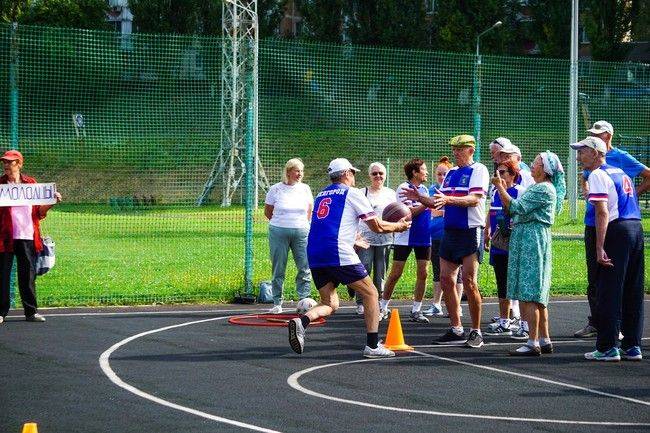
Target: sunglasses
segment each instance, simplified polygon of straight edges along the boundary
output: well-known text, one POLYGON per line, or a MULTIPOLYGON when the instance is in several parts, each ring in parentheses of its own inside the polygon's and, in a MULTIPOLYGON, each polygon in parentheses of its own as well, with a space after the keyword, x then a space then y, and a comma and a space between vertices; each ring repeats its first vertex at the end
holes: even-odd
POLYGON ((384 173, 382 172, 372 172, 371 175, 374 176, 384 175, 384 173))

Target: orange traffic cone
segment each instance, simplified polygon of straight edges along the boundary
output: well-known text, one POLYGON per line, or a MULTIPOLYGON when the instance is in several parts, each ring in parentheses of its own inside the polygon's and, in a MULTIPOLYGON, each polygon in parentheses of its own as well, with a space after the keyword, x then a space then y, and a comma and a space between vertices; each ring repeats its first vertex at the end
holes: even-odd
POLYGON ((30 423, 25 423, 22 430, 22 433, 38 433, 38 431, 37 424, 33 422, 28 422, 30 423))
POLYGON ((384 346, 388 349, 395 351, 405 351, 414 350, 414 348, 406 344, 405 343, 398 309, 393 309, 390 315, 390 319, 386 339, 384 346))

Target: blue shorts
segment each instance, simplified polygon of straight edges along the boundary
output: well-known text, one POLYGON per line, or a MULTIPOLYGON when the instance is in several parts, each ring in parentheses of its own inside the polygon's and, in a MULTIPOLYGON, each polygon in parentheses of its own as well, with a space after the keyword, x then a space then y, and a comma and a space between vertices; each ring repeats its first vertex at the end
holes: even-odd
POLYGON ((476 253, 479 264, 483 262, 484 245, 483 232, 483 227, 477 227, 468 229, 445 229, 443 237, 440 244, 439 257, 455 264, 462 264, 463 258, 476 253))
POLYGON ((311 268, 311 272, 314 283, 317 289, 321 289, 329 283, 333 284, 335 288, 340 284, 348 285, 349 284, 363 279, 369 275, 363 264, 359 263, 354 265, 334 266, 315 268, 311 268))

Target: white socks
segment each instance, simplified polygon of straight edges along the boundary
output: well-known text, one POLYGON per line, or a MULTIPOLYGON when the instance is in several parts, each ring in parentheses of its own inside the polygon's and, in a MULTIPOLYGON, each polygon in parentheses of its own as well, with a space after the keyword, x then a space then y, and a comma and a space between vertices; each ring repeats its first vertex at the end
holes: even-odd
POLYGON ((519 318, 521 317, 519 305, 519 301, 517 300, 511 300, 511 309, 513 313, 514 318, 519 318))
POLYGON ((422 302, 420 301, 421 302, 414 301, 413 303, 412 312, 414 313, 420 311, 422 306, 422 302))
POLYGON ((385 310, 386 310, 389 304, 390 300, 384 300, 383 298, 381 299, 380 300, 380 309, 385 310))

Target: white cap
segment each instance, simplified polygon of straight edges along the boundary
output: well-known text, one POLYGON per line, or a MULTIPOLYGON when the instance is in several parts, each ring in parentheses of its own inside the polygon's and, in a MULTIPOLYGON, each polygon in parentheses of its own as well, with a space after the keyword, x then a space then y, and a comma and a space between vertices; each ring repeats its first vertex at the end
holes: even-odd
POLYGON ((500 152, 510 154, 516 154, 521 157, 522 156, 519 147, 511 143, 508 145, 503 147, 500 151, 500 152))
POLYGON ((507 138, 503 137, 498 137, 491 142, 490 145, 495 144, 501 147, 502 148, 506 148, 510 146, 512 146, 512 142, 507 138))
POLYGON ((607 152, 607 147, 605 142, 601 139, 597 137, 590 136, 576 143, 570 144, 570 147, 576 150, 585 147, 591 148, 596 150, 601 153, 606 154, 607 152))
POLYGON ((347 170, 351 170, 355 172, 355 173, 361 171, 350 164, 351 163, 345 158, 337 158, 332 160, 329 165, 327 170, 329 174, 340 172, 347 170))
POLYGON ((594 123, 591 129, 590 128, 587 132, 594 134, 598 134, 606 132, 613 136, 613 131, 614 131, 612 126, 609 122, 602 120, 594 123))

